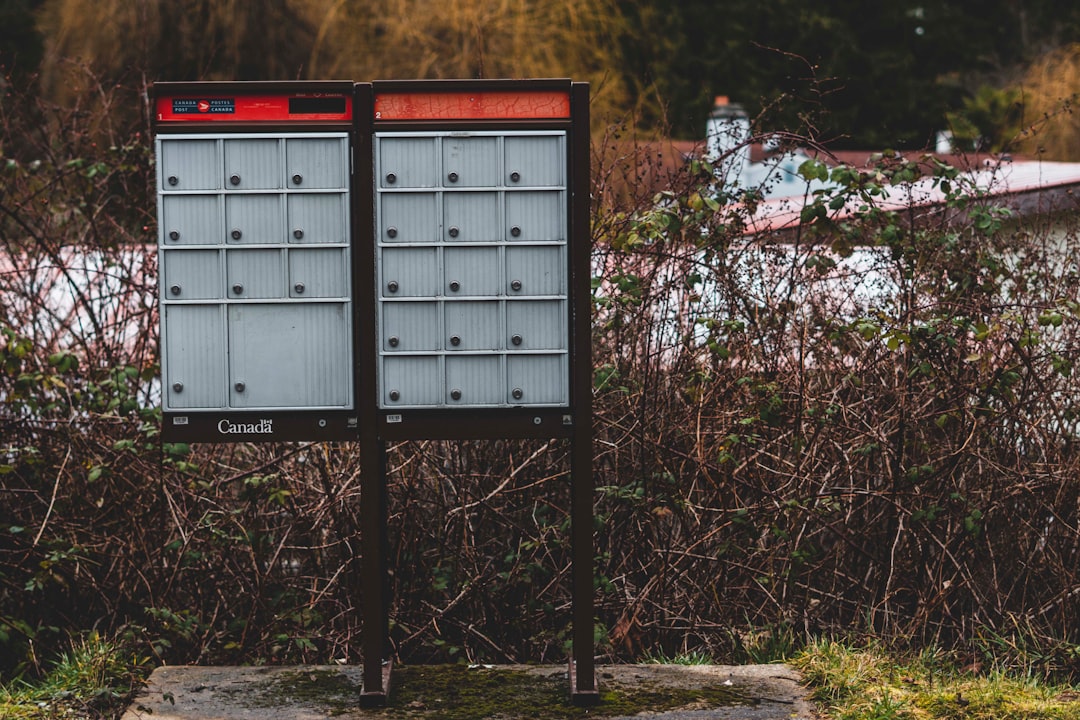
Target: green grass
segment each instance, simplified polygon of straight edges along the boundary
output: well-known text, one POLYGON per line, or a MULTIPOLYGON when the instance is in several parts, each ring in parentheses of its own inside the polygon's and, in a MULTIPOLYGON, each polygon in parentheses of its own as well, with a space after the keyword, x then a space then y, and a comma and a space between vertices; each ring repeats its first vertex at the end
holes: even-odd
POLYGON ((912 658, 898 658, 872 646, 856 648, 832 641, 816 641, 789 660, 802 674, 810 687, 811 697, 829 717, 835 720, 1021 720, 1080 720, 1080 693, 1077 688, 1044 683, 1029 677, 1016 677, 997 671, 986 674, 962 672, 939 653, 928 650, 912 658))
POLYGON ((54 718, 93 719, 118 717, 138 683, 139 669, 144 663, 133 656, 118 643, 102 639, 96 633, 73 641, 71 650, 63 653, 55 663, 39 680, 33 681, 18 679, 0 686, 0 717, 12 720, 50 720, 54 718))

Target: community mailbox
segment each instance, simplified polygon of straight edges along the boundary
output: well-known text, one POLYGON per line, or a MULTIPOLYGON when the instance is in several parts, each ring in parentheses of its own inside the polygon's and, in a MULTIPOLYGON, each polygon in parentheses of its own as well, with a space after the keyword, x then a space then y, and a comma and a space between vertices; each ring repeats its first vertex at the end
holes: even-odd
POLYGON ((357 432, 354 359, 355 349, 351 215, 351 157, 353 129, 353 84, 345 82, 298 82, 290 83, 156 83, 155 105, 164 439, 210 441, 355 439, 357 432))

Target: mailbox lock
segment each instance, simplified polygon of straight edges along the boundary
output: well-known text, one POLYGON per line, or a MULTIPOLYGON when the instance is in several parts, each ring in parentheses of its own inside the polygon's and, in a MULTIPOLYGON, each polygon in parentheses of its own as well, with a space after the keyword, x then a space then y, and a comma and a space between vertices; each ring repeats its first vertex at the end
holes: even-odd
POLYGON ((388 237, 392 238, 396 237, 398 232, 396 227, 389 227, 386 232, 388 237))
POLYGON ((321 428, 325 428, 327 424, 327 422, 325 418, 320 418, 318 421, 318 426, 321 428))
POLYGON ((294 289, 297 294, 303 294, 305 290, 305 286, 303 282, 298 282, 294 285, 294 289))
POLYGON ((242 231, 239 229, 233 229, 231 232, 231 236, 233 240, 240 240, 242 236, 242 231))
POLYGON ((239 295, 243 293, 243 285, 239 283, 235 283, 232 287, 234 294, 239 295))
POLYGON ((240 176, 237 174, 232 174, 230 177, 230 182, 233 186, 237 186, 240 184, 241 180, 240 176))
POLYGON ((541 425, 542 423, 542 418, 538 416, 537 416, 533 418, 534 425, 541 425))
POLYGON ((177 284, 173 284, 175 285, 170 286, 170 291, 172 295, 179 296, 181 293, 181 286, 177 284))
POLYGON ((303 179, 301 174, 295 174, 292 176, 292 180, 294 184, 298 185, 302 184, 303 179))
POLYGON ((447 177, 448 177, 449 182, 454 183, 458 181, 459 177, 457 173, 455 172, 450 172, 447 177))
POLYGON ((304 231, 299 228, 293 230, 293 237, 298 240, 304 238, 304 231))
POLYGON ((450 237, 455 238, 459 236, 459 228, 455 227, 449 227, 448 233, 450 237))
POLYGON ((245 384, 243 381, 239 381, 234 384, 235 391, 243 393, 245 389, 245 384))
POLYGON ((516 334, 512 336, 511 341, 513 345, 518 346, 522 345, 523 339, 520 334, 516 334))
POLYGON ((520 291, 522 288, 522 284, 520 280, 514 280, 511 282, 511 286, 512 290, 516 291, 520 291))
POLYGON ((391 336, 388 340, 388 344, 392 347, 396 348, 399 344, 399 338, 396 336, 391 336))
POLYGON ((394 184, 397 179, 396 174, 391 172, 386 175, 386 180, 387 184, 394 184))
POLYGON ((392 280, 387 283, 387 290, 391 293, 395 293, 399 290, 399 285, 397 281, 392 280))
POLYGON ((172 175, 167 178, 167 181, 170 186, 174 186, 178 185, 179 181, 178 176, 172 175))
POLYGON ((450 282, 449 287, 451 291, 455 292, 459 291, 460 287, 460 283, 456 280, 450 282))
POLYGON ((514 237, 519 237, 521 234, 521 230, 519 226, 513 226, 510 231, 511 235, 514 237))
POLYGON ((461 342, 461 340, 459 336, 455 335, 450 338, 451 345, 455 346, 459 346, 461 342))
POLYGON ((522 388, 514 388, 512 391, 512 397, 517 400, 521 400, 524 394, 522 388))
POLYGON ((456 400, 460 400, 462 396, 462 392, 458 389, 453 389, 450 394, 452 399, 456 401, 456 400))
POLYGON ((178 241, 180 238, 180 234, 178 231, 174 230, 169 232, 169 236, 170 240, 174 241, 178 241))
POLYGON ((510 177, 511 181, 516 183, 519 182, 521 177, 519 172, 516 171, 511 173, 510 177))
POLYGON ((176 393, 181 393, 184 386, 182 382, 178 381, 173 383, 172 388, 176 393))
POLYGON ((391 390, 389 393, 389 397, 391 401, 396 401, 400 399, 400 394, 398 390, 391 390))

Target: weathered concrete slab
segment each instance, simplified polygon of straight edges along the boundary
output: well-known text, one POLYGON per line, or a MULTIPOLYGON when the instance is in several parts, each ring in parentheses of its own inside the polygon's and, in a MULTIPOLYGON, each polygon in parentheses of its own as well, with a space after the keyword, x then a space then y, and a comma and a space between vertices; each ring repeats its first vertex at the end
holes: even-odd
POLYGON ((360 720, 501 718, 505 720, 555 718, 657 718, 665 720, 812 720, 818 717, 806 698, 797 672, 785 665, 718 666, 637 665, 597 666, 602 704, 581 709, 568 703, 567 669, 553 666, 445 666, 405 666, 396 669, 388 708, 362 710, 357 703, 362 674, 360 666, 214 667, 165 666, 154 671, 147 686, 123 716, 123 720, 360 720))

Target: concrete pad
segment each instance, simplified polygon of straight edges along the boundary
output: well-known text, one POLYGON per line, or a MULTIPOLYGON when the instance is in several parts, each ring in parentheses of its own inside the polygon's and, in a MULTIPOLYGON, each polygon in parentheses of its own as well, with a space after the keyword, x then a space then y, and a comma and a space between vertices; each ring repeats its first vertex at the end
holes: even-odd
POLYGON ((363 669, 359 666, 217 667, 165 666, 154 670, 147 685, 126 712, 121 720, 335 720, 457 718, 500 718, 504 720, 548 718, 653 718, 665 720, 815 720, 818 716, 806 697, 797 672, 786 665, 714 666, 648 665, 601 665, 596 668, 602 704, 587 708, 570 705, 567 668, 552 666, 411 666, 395 668, 388 707, 361 710, 358 701, 363 669))

